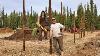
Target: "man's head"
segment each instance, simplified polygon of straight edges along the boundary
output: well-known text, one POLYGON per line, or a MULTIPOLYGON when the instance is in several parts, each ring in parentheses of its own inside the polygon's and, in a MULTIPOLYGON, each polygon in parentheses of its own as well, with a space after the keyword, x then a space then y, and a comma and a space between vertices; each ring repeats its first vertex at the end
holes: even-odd
POLYGON ((52 18, 52 23, 55 24, 56 23, 56 19, 54 18, 52 18))

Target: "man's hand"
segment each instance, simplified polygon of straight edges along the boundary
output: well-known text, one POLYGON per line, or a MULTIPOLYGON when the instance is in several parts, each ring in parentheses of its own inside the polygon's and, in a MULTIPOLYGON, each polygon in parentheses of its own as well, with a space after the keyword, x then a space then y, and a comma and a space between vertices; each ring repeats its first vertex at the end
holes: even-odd
POLYGON ((62 31, 63 33, 65 29, 65 25, 62 29, 62 31))
POLYGON ((63 35, 63 32, 61 32, 57 34, 62 35, 63 35))

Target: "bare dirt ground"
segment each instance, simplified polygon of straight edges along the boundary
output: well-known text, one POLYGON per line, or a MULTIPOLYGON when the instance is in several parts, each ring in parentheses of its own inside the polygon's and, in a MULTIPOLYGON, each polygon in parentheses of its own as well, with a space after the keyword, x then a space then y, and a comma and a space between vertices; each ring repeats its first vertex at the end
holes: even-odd
MULTIPOLYGON (((74 43, 74 37, 73 37, 74 35, 70 33, 64 33, 64 36, 65 34, 63 41, 64 39, 64 52, 63 56, 100 56, 100 50, 99 52, 100 48, 99 49, 100 45, 100 40, 99 42, 100 38, 99 39, 100 35, 100 31, 97 31, 92 33, 88 32, 88 34, 86 31, 86 36, 82 38, 79 38, 79 34, 76 34, 76 43, 74 43)), ((36 40, 26 41, 26 51, 22 51, 23 47, 22 49, 23 45, 22 41, 8 40, 0 39, 0 56, 47 56, 51 55, 49 53, 49 40, 38 41, 36 40)), ((14 34, 12 33, 13 32, 9 33, 3 34, 5 33, 1 34, 0 32, 0 38, 6 37, 12 35, 10 34, 14 34)), ((53 55, 55 56, 55 54, 53 55)))

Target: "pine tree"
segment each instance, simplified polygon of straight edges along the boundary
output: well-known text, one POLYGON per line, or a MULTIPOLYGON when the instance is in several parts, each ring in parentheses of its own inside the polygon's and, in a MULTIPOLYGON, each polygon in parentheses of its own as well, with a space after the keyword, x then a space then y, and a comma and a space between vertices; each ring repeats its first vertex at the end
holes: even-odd
POLYGON ((52 11, 52 15, 57 21, 58 22, 62 23, 61 22, 61 16, 60 12, 58 13, 57 11, 55 16, 55 12, 52 11))
POLYGON ((94 26, 95 24, 95 29, 100 29, 100 22, 99 24, 100 18, 99 20, 100 16, 97 15, 97 7, 95 3, 94 8, 94 18, 95 22, 94 26))
POLYGON ((97 8, 95 3, 94 8, 94 26, 96 26, 97 22, 96 24, 97 20, 97 8))
POLYGON ((84 9, 82 5, 83 4, 80 4, 77 11, 77 15, 78 19, 80 19, 79 23, 80 27, 81 32, 80 30, 81 34, 81 38, 82 38, 84 29, 85 27, 85 23, 84 25, 85 21, 84 14, 84 9))
POLYGON ((65 26, 68 30, 67 24, 67 20, 69 19, 69 11, 67 6, 67 12, 66 10, 67 14, 64 16, 66 16, 65 21, 65 26))
POLYGON ((29 16, 28 20, 28 24, 29 28, 32 28, 33 19, 32 21, 33 18, 33 16, 32 13, 33 15, 32 9, 32 5, 31 7, 31 14, 29 16))
POLYGON ((69 18, 69 14, 68 5, 67 8, 67 18, 69 18))
POLYGON ((31 14, 27 14, 29 15, 28 20, 28 24, 29 28, 33 28, 36 27, 36 23, 38 15, 37 13, 32 10, 32 6, 31 8, 31 14))
POLYGON ((86 25, 87 30, 91 30, 91 12, 89 8, 90 8, 89 4, 87 2, 87 8, 85 16, 86 14, 85 18, 86 16, 86 22, 87 20, 86 25))
POLYGON ((74 27, 73 26, 73 21, 72 23, 73 19, 73 16, 71 8, 70 9, 70 17, 71 23, 70 28, 74 27))
POLYGON ((1 22, 2 26, 0 27, 4 27, 4 15, 5 11, 4 13, 4 8, 2 8, 2 13, 1 20, 2 24, 1 22))
POLYGON ((63 22, 61 23, 64 25, 66 25, 66 9, 67 8, 63 7, 63 13, 62 18, 63 22))
POLYGON ((8 27, 8 21, 7 12, 6 15, 3 17, 5 18, 4 21, 4 26, 5 28, 8 27))
POLYGON ((94 8, 94 4, 93 0, 90 0, 90 4, 91 14, 91 24, 90 22, 91 28, 91 33, 92 33, 94 29, 93 30, 94 26, 94 10, 93 12, 94 8))
POLYGON ((94 4, 93 0, 90 0, 91 12, 93 16, 93 10, 94 4))
POLYGON ((97 7, 95 3, 94 8, 94 16, 96 19, 97 15, 97 7))
POLYGON ((20 16, 19 18, 18 13, 15 12, 15 10, 12 12, 11 13, 9 18, 10 22, 10 28, 14 29, 18 28, 20 21, 20 16))
POLYGON ((68 8, 67 6, 67 19, 66 24, 69 31, 72 27, 72 14, 71 7, 69 12, 68 8))

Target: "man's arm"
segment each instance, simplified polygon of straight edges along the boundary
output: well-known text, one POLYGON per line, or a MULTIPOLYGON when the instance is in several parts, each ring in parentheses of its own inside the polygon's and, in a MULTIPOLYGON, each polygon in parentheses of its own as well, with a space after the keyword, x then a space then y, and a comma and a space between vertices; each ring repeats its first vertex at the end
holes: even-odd
POLYGON ((65 26, 59 23, 61 30, 62 28, 61 32, 64 32, 65 28, 65 26))
POLYGON ((62 31, 63 33, 65 29, 65 26, 63 26, 62 31))

